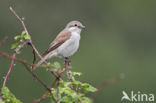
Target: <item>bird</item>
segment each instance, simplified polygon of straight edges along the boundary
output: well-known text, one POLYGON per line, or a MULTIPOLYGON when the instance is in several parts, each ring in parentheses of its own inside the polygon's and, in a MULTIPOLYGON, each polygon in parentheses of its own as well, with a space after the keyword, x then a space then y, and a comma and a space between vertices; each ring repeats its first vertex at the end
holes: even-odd
POLYGON ((44 55, 46 55, 31 69, 34 70, 38 67, 44 62, 48 59, 55 57, 63 58, 65 59, 69 59, 67 58, 75 54, 76 50, 77 51, 79 47, 80 37, 82 36, 80 36, 82 29, 86 28, 85 27, 80 21, 74 20, 75 21, 70 21, 65 27, 56 37, 50 44, 49 46, 43 54, 44 55))

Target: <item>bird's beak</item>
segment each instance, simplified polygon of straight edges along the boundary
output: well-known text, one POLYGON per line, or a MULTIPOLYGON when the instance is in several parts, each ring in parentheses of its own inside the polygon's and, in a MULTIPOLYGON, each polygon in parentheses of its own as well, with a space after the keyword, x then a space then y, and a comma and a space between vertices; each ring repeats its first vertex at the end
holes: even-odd
POLYGON ((80 27, 83 29, 85 29, 85 26, 83 25, 80 27))

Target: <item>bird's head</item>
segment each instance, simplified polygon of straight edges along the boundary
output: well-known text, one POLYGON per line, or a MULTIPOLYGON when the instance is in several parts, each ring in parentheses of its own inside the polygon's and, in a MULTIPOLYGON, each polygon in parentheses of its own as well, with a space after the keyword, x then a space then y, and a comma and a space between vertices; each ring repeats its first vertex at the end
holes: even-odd
POLYGON ((65 29, 70 31, 73 32, 81 32, 81 30, 85 28, 84 24, 83 26, 81 22, 77 21, 73 21, 69 22, 66 26, 65 29))

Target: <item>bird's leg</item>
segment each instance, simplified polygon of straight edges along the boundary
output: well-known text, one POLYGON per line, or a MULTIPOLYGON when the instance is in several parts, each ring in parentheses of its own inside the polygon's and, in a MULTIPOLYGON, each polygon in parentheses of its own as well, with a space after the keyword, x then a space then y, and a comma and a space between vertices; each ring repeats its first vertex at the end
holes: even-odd
MULTIPOLYGON (((65 70, 67 77, 70 82, 72 82, 72 80, 68 72, 69 70, 70 62, 69 58, 65 57, 64 60, 65 58, 65 70)), ((73 90, 73 85, 71 85, 70 86, 73 90)))
POLYGON ((70 64, 70 62, 69 58, 65 57, 65 71, 67 76, 70 82, 71 81, 72 81, 68 73, 70 64))
POLYGON ((69 58, 65 57, 64 60, 65 58, 65 67, 66 71, 68 71, 70 63, 70 62, 69 58))

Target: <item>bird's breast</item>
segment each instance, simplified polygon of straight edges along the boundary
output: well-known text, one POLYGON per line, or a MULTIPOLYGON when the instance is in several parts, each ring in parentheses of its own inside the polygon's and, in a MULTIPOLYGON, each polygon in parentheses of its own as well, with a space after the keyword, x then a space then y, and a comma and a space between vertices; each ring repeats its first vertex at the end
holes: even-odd
POLYGON ((58 48, 59 54, 60 55, 64 57, 68 57, 73 55, 78 49, 79 48, 80 34, 76 32, 72 33, 72 34, 69 40, 68 40, 64 43, 58 48))

